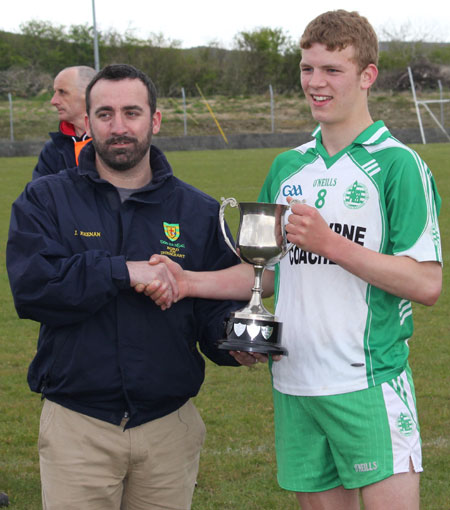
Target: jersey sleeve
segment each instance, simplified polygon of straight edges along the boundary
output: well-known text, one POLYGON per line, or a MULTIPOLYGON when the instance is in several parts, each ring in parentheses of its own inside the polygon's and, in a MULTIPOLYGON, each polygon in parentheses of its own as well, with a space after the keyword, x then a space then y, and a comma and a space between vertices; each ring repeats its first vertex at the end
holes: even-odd
POLYGON ((280 174, 279 171, 283 164, 282 160, 285 158, 284 153, 277 156, 274 160, 264 182, 258 197, 257 201, 267 203, 274 203, 276 199, 276 196, 279 190, 279 183, 277 180, 280 174))
POLYGON ((434 179, 428 167, 414 151, 404 151, 390 168, 389 177, 386 182, 385 195, 389 226, 391 250, 394 255, 408 256, 418 261, 437 261, 442 262, 442 255, 438 217, 441 201, 434 179))

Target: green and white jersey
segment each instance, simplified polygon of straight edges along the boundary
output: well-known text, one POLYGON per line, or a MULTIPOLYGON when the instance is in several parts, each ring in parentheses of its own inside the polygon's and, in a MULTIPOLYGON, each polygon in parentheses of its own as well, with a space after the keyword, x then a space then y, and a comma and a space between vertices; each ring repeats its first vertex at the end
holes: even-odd
MULTIPOLYGON (((328 260, 295 247, 281 261, 276 269, 276 317, 283 322, 282 343, 290 354, 272 365, 274 387, 280 392, 295 395, 327 395, 356 391, 393 379, 405 369, 409 352, 407 341, 413 332, 412 309, 410 301, 389 294, 369 284, 328 260)), ((437 218, 441 202, 431 172, 416 153, 393 137, 380 120, 361 133, 352 144, 331 158, 322 146, 320 129, 315 130, 313 141, 277 156, 260 193, 259 201, 286 204, 288 196, 305 200, 308 205, 316 207, 334 231, 371 250, 397 256, 408 256, 418 261, 442 261, 439 229, 437 218)))

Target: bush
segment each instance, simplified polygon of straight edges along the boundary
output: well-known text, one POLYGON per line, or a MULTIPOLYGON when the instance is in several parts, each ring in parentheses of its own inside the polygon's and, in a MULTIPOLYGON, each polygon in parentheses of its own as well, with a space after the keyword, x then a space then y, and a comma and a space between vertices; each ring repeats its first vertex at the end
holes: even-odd
POLYGON ((17 97, 25 98, 37 96, 37 95, 51 91, 53 83, 53 77, 46 73, 32 67, 14 67, 0 72, 0 96, 6 96, 8 92, 17 97))

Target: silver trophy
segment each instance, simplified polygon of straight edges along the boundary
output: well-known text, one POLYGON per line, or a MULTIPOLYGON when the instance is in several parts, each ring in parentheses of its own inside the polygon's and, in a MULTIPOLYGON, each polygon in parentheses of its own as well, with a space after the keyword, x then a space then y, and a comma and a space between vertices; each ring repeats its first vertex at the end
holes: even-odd
POLYGON ((226 325, 226 339, 219 341, 219 349, 252 352, 270 354, 288 354, 287 350, 281 346, 282 323, 263 306, 262 299, 262 276, 266 266, 271 266, 279 262, 292 246, 287 242, 285 228, 285 214, 291 207, 287 205, 252 202, 244 202, 238 203, 234 198, 222 199, 219 215, 220 224, 226 244, 245 262, 252 264, 254 268, 255 278, 251 300, 243 309, 231 313, 226 325), (225 230, 224 217, 225 209, 228 205, 240 208, 240 222, 236 242, 236 250, 228 238, 225 230))

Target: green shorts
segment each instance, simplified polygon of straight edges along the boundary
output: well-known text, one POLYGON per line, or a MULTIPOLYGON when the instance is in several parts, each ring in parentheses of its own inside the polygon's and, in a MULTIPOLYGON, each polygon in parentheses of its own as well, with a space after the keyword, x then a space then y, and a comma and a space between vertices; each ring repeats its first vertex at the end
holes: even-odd
POLYGON ((417 416, 413 383, 409 368, 393 380, 364 390, 339 395, 306 397, 283 394, 274 389, 275 435, 279 485, 284 489, 300 492, 316 492, 328 490, 341 485, 348 489, 363 487, 384 479, 394 474, 409 471, 411 461, 416 472, 422 471, 422 461, 420 432, 417 416))

